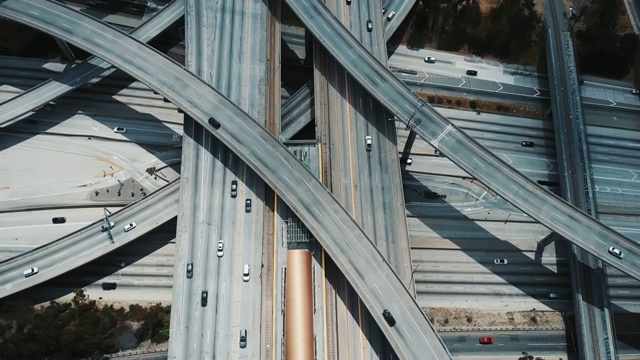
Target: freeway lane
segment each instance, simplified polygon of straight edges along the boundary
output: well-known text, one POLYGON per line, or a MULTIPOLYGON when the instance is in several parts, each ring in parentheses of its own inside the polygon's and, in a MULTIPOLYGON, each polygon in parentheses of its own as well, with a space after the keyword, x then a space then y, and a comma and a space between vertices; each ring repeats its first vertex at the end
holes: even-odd
POLYGON ((369 309, 399 356, 408 359, 426 358, 443 359, 451 357, 419 306, 396 274, 360 228, 327 190, 291 152, 247 114, 201 80, 155 50, 125 34, 84 15, 53 2, 38 0, 5 0, 0 5, 0 14, 47 32, 93 53, 132 75, 165 96, 213 133, 249 165, 276 191, 313 233, 353 286, 369 309), (399 323, 393 328, 386 326, 381 309, 390 309, 399 323), (221 126, 215 128, 207 122, 214 113, 221 126))
POLYGON ((325 6, 313 0, 289 0, 288 4, 314 35, 336 58, 345 69, 401 120, 460 167, 492 188, 512 204, 567 239, 629 275, 640 280, 640 246, 574 207, 530 180, 487 150, 442 116, 379 63, 331 14, 325 6), (614 246, 626 254, 623 261, 608 254, 608 246, 614 246))
POLYGON ((100 221, 79 230, 70 235, 0 263, 0 298, 4 297, 55 277, 84 264, 133 240, 175 216, 178 202, 178 188, 179 182, 175 181, 171 184, 143 199, 124 208, 110 217, 117 224, 111 231, 114 242, 108 234, 100 230, 100 221), (40 271, 37 275, 25 278, 21 272, 33 266, 39 267, 40 271), (123 230, 123 226, 131 221, 137 222, 137 228, 126 234, 123 230))
MULTIPOLYGON (((91 57, 73 68, 25 92, 10 100, 0 104, 0 126, 6 126, 21 119, 27 113, 83 85, 101 74, 106 75, 116 69, 109 69, 112 65, 97 57, 91 57)), ((132 35, 144 42, 149 41, 173 23, 184 14, 184 1, 175 1, 157 15, 133 31, 132 35)))

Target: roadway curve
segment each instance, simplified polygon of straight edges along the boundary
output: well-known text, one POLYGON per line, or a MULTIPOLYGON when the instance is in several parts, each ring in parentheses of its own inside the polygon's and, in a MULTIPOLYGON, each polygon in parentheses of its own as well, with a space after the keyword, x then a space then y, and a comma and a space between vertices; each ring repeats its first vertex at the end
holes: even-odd
POLYGON ((351 75, 377 99, 420 136, 468 173, 485 183, 509 202, 541 223, 592 254, 636 279, 640 279, 640 246, 631 240, 582 212, 529 179, 497 157, 437 112, 373 57, 328 10, 323 4, 314 0, 287 0, 288 5, 321 43, 351 75), (614 246, 626 253, 623 261, 607 254, 610 246, 614 246))
POLYGON ((272 135, 242 110, 204 82, 161 53, 117 30, 83 14, 53 2, 41 0, 5 0, 0 3, 0 14, 58 37, 100 57, 161 93, 210 131, 257 172, 283 199, 314 234, 351 283, 378 323, 400 358, 407 359, 429 358, 438 359, 451 358, 442 341, 411 294, 377 249, 346 211, 302 163, 272 135), (387 326, 381 311, 386 308, 394 314, 399 323, 394 327, 387 326), (207 121, 214 113, 221 126, 215 130, 207 121))

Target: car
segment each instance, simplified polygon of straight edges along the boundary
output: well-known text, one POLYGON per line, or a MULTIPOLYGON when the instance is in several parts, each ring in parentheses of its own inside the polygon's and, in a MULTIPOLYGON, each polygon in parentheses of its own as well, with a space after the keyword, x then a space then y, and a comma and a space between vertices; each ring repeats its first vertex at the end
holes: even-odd
POLYGON ((126 133, 127 129, 123 127, 114 127, 113 130, 116 133, 126 133))
POLYGON ((346 0, 346 4, 349 5, 350 5, 352 0, 346 0))
POLYGON ((110 290, 114 290, 117 288, 117 284, 114 282, 106 282, 102 283, 102 289, 105 290, 109 291, 110 290))
POLYGON ((128 223, 130 224, 125 225, 124 230, 126 232, 128 232, 136 228, 136 226, 137 226, 135 222, 128 223))
POLYGON ((385 309, 384 309, 382 313, 383 317, 390 327, 393 327, 396 323, 396 322, 393 316, 389 310, 385 309))
POLYGON ((191 279, 193 275, 193 263, 191 262, 186 265, 186 277, 189 279, 191 279))
POLYGON ((223 240, 219 240, 218 242, 217 249, 217 255, 218 257, 222 257, 224 255, 223 246, 224 248, 223 240))
POLYGON ((110 221, 108 226, 104 224, 101 227, 101 229, 103 232, 113 228, 115 225, 116 224, 112 221, 110 221))
POLYGON ((396 14, 396 12, 395 11, 391 11, 387 16, 387 20, 389 21, 393 19, 396 14))
POLYGON ((53 218, 52 219, 52 223, 55 224, 62 224, 66 222, 66 217, 55 217, 53 218))
POLYGON ((475 76, 479 73, 475 70, 468 70, 467 69, 466 74, 471 76, 475 76))
POLYGON ((424 58, 424 61, 427 63, 434 63, 436 62, 436 58, 434 57, 428 56, 424 58))
POLYGON ((624 258, 623 257, 623 252, 620 250, 614 247, 610 247, 608 250, 609 253, 614 256, 620 259, 624 258))
POLYGON ((250 279, 250 268, 249 264, 245 264, 243 268, 243 280, 244 282, 248 282, 250 279))
POLYGON ((482 344, 494 344, 494 338, 492 337, 480 337, 479 339, 479 343, 482 344))
POLYGON ((232 180, 231 185, 231 191, 230 193, 232 198, 235 198, 237 195, 237 180, 232 180))
POLYGON ((496 258, 495 260, 494 258, 494 264, 500 265, 504 265, 508 264, 508 260, 506 259, 500 259, 496 258))
POLYGON ((240 348, 246 348, 247 342, 247 331, 246 329, 242 329, 241 331, 240 329, 240 337, 239 344, 240 348))
POLYGON ((372 137, 370 136, 366 136, 365 139, 365 147, 367 151, 371 151, 372 149, 372 137))
POLYGON ((246 213, 250 213, 251 211, 251 203, 252 203, 251 199, 246 199, 245 202, 245 211, 246 213))
POLYGON ((522 147, 534 147, 535 145, 536 144, 532 141, 522 141, 521 144, 522 147))
POLYGON ((388 8, 384 7, 382 9, 382 14, 384 15, 386 13, 387 9, 388 8))
POLYGON ((211 116, 208 120, 209 124, 215 129, 217 130, 218 129, 221 127, 221 124, 216 120, 212 117, 211 116))
POLYGON ((640 95, 640 90, 638 89, 633 89, 632 88, 631 93, 635 95, 640 95))
POLYGON ((32 276, 38 273, 39 271, 38 267, 33 267, 24 271, 23 274, 25 278, 28 277, 32 276))
POLYGON ((372 23, 372 21, 371 20, 367 20, 366 25, 367 31, 370 32, 371 32, 373 28, 372 23))
POLYGON ((203 290, 201 294, 201 305, 202 307, 206 307, 208 302, 208 291, 204 290, 203 290))
POLYGON ((412 162, 412 158, 400 158, 400 162, 407 165, 411 165, 413 161, 412 162))

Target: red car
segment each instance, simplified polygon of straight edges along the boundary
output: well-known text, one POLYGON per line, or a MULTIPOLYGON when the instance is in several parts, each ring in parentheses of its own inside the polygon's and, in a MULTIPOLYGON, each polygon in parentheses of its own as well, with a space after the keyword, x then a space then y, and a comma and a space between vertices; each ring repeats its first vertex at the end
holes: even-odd
POLYGON ((479 339, 479 343, 482 344, 494 344, 494 338, 492 337, 480 337, 479 339))

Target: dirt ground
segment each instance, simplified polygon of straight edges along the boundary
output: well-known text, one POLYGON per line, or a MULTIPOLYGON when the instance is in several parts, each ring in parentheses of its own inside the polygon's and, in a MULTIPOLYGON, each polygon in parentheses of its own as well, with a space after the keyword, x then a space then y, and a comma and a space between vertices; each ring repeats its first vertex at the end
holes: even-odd
POLYGON ((438 331, 469 331, 493 329, 502 330, 565 330, 565 321, 560 313, 548 311, 521 311, 517 312, 509 311, 495 311, 489 312, 463 308, 429 308, 424 310, 430 320, 438 331))

